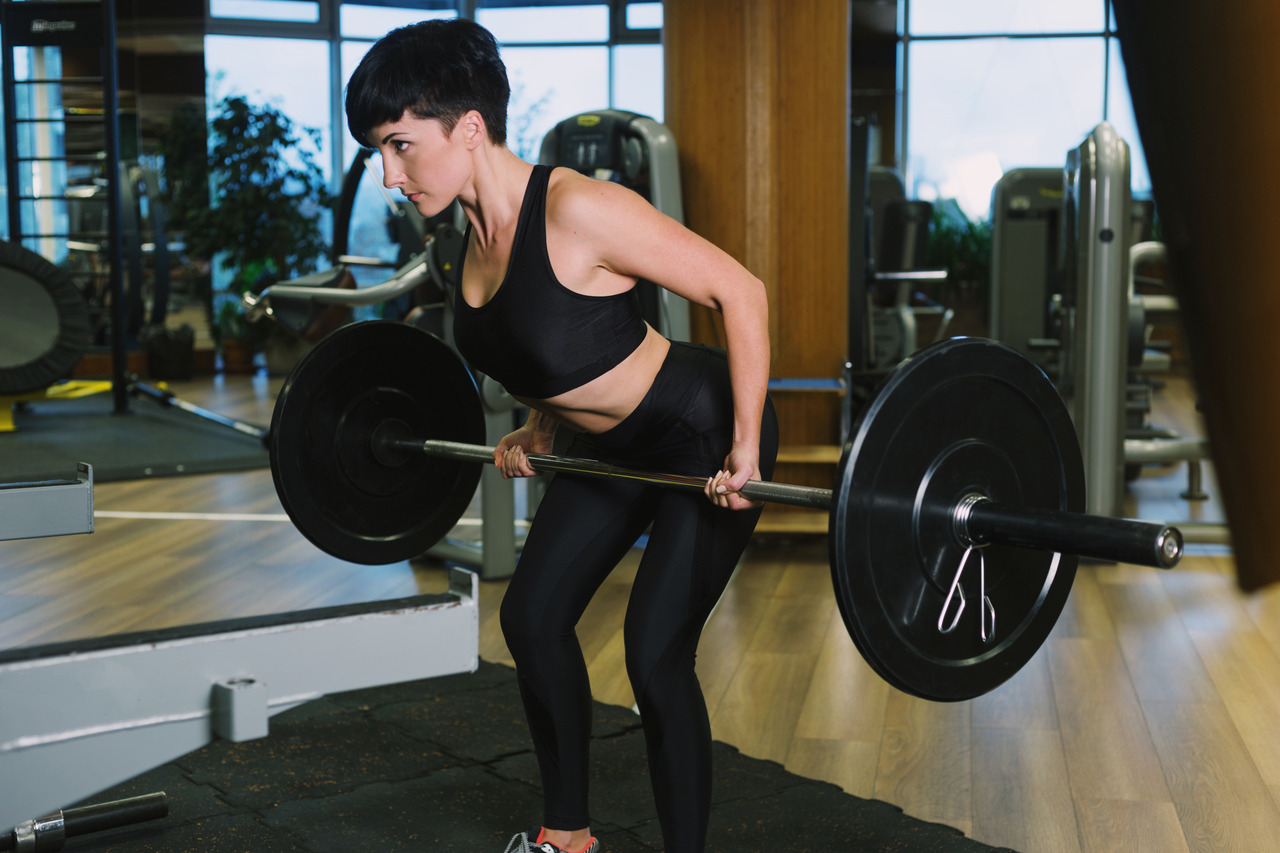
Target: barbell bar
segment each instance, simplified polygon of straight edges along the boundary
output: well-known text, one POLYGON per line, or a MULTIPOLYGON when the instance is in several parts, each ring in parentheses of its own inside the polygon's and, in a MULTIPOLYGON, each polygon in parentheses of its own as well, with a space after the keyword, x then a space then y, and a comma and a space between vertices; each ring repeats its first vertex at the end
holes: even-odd
MULTIPOLYGON (((1184 548, 1180 530, 1167 524, 1120 519, 1064 511, 1001 505, 977 493, 962 495, 950 510, 957 539, 966 547, 997 543, 1047 551, 1072 552, 1078 556, 1169 569, 1179 562, 1184 548)), ((527 454, 527 459, 534 471, 563 473, 607 479, 621 479, 665 487, 702 492, 708 478, 637 470, 594 460, 546 454, 527 454)), ((444 440, 420 440, 393 436, 388 425, 370 437, 376 448, 492 465, 494 448, 444 440)), ((745 499, 830 511, 834 490, 760 480, 749 480, 739 492, 745 499)))
MULTIPOLYGON (((951 339, 917 352, 886 377, 851 429, 831 490, 752 480, 742 492, 748 499, 826 509, 834 596, 850 638, 874 672, 905 692, 935 701, 965 700, 993 690, 1025 665, 1048 637, 1070 594, 1079 556, 1168 568, 1183 550, 1179 531, 1166 525, 1085 515, 1083 462, 1072 419, 1056 389, 1040 368, 1009 346, 980 339, 951 339)), ((450 533, 466 509, 492 456, 475 378, 451 347, 423 330, 391 320, 351 324, 330 334, 301 359, 279 393, 267 442, 278 495, 287 513, 306 538, 335 557, 358 563, 390 563, 417 557, 450 533)), ((535 470, 620 478, 701 492, 706 477, 640 471, 591 460, 535 454, 531 460, 535 470)))

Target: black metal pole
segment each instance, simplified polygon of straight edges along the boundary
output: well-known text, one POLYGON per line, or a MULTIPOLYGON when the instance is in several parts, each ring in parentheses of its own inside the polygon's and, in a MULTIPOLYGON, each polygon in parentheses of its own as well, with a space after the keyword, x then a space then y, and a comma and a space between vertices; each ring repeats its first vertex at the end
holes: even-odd
POLYGON ((243 434, 264 442, 269 434, 268 428, 238 420, 197 406, 176 396, 170 391, 141 382, 136 376, 130 374, 130 389, 133 393, 150 398, 163 406, 175 408, 217 424, 228 427, 243 434))
POLYGON ((116 0, 102 0, 103 28, 102 51, 105 167, 108 189, 107 233, 109 268, 109 288, 112 295, 112 376, 113 412, 120 415, 128 411, 127 323, 122 234, 122 202, 119 149, 119 74, 116 44, 116 0))
POLYGON ((3 80, 3 94, 5 162, 6 183, 7 231, 6 237, 16 243, 21 233, 20 183, 18 164, 18 138, 16 116, 16 91, 13 67, 13 52, 16 41, 13 37, 13 26, 10 0, 0 0, 0 49, 3 53, 0 59, 4 69, 3 80))
POLYGON ((159 792, 132 798, 65 810, 66 834, 71 837, 165 817, 169 812, 166 793, 159 792))
POLYGON ((848 236, 848 319, 847 364, 854 375, 864 372, 869 368, 869 327, 866 302, 867 292, 867 276, 872 250, 869 223, 868 203, 870 182, 870 144, 871 122, 867 117, 857 116, 850 119, 848 178, 849 187, 848 200, 849 231, 848 236))

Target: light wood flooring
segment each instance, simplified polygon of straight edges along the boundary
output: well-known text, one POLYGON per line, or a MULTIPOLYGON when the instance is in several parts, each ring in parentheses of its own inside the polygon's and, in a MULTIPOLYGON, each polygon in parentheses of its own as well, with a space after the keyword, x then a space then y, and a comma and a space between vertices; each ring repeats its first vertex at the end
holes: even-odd
MULTIPOLYGON (((892 690, 863 664, 844 630, 831 593, 824 539, 762 539, 753 545, 705 630, 698 663, 716 738, 803 775, 831 781, 856 796, 886 800, 916 817, 953 825, 975 839, 1024 851, 1268 851, 1280 846, 1280 588, 1245 597, 1235 589, 1231 556, 1225 549, 1201 548, 1170 573, 1122 565, 1082 565, 1067 608, 1047 644, 1021 673, 987 697, 956 704, 928 703, 892 690)), ((446 571, 434 565, 355 566, 322 555, 285 521, 167 520, 100 517, 95 534, 0 543, 0 648, 443 590, 446 571)), ((96 485, 95 501, 101 512, 281 513, 268 471, 96 485)), ((622 615, 636 561, 633 555, 605 583, 579 628, 598 700, 628 706, 633 702, 622 668, 622 615)), ((178 395, 214 410, 266 424, 279 378, 205 378, 173 385, 178 395)), ((1150 471, 1132 486, 1131 515, 1166 520, 1222 518, 1215 500, 1194 507, 1177 498, 1186 480, 1182 468, 1150 471)), ((1193 433, 1198 429, 1186 381, 1173 376, 1152 420, 1193 433)), ((504 583, 482 584, 481 653, 487 661, 509 661, 495 619, 504 583)))

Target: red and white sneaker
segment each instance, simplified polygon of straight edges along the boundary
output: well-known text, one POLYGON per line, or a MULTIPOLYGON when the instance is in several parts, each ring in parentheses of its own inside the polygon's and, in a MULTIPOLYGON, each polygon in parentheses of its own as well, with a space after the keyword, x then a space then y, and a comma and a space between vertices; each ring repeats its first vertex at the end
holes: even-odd
POLYGON ((534 835, 536 841, 529 841, 529 833, 519 833, 513 837, 504 853, 601 853, 601 847, 597 838, 592 837, 589 844, 580 851, 570 851, 555 845, 549 841, 543 840, 545 829, 539 828, 534 835))

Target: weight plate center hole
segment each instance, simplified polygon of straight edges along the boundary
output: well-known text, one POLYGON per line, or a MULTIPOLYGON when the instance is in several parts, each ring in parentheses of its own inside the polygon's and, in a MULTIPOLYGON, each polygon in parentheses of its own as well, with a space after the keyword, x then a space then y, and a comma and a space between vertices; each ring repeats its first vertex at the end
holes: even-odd
POLYGON ((370 449, 374 458, 379 464, 390 468, 399 467, 414 457, 412 453, 403 443, 415 443, 415 438, 408 424, 397 418, 386 418, 377 424, 370 434, 370 449))

